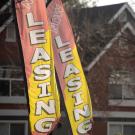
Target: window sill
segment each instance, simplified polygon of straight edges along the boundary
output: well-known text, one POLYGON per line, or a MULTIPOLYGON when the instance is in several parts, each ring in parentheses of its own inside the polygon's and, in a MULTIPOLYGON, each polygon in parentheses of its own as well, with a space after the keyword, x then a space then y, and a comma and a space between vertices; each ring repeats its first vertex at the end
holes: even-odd
POLYGON ((11 42, 15 43, 16 41, 16 39, 12 38, 6 38, 5 42, 11 42))
POLYGON ((129 107, 135 107, 135 100, 121 100, 115 99, 117 100, 109 100, 109 105, 112 106, 116 106, 129 107))
POLYGON ((20 96, 10 97, 7 96, 3 97, 5 96, 0 96, 0 103, 5 104, 10 104, 8 103, 13 104, 26 104, 27 103, 26 98, 27 97, 18 97, 20 96))

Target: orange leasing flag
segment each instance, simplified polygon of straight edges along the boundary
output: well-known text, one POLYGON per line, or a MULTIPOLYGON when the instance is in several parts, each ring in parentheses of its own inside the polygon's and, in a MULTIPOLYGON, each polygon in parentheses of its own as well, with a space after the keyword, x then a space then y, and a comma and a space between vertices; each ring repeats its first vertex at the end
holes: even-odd
POLYGON ((92 125, 91 123, 92 117, 92 108, 90 96, 89 91, 83 71, 78 54, 71 27, 68 19, 63 7, 61 0, 52 0, 49 4, 47 8, 48 15, 50 22, 52 32, 53 42, 54 57, 55 61, 55 65, 58 76, 60 83, 66 107, 71 125, 72 129, 73 135, 87 134, 91 129, 92 125))
POLYGON ((60 117, 60 106, 58 93, 57 89, 55 76, 54 61, 54 56, 53 56, 51 33, 46 12, 45 1, 43 0, 16 0, 15 3, 17 19, 20 36, 21 42, 21 46, 24 60, 26 77, 27 79, 28 90, 29 104, 30 110, 29 114, 30 124, 32 135, 48 135, 52 129, 53 129, 60 117))

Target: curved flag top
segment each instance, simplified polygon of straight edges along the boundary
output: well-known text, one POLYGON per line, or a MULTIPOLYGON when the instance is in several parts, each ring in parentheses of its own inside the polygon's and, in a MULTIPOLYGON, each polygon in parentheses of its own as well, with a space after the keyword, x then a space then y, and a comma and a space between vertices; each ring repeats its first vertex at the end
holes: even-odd
POLYGON ((27 80, 28 88, 29 103, 30 109, 29 117, 30 121, 32 135, 48 135, 52 129, 53 129, 57 122, 60 117, 60 109, 59 98, 56 83, 55 76, 54 63, 54 59, 52 47, 51 42, 51 33, 50 28, 48 23, 48 19, 46 13, 45 1, 43 0, 23 0, 18 2, 17 0, 15 2, 17 19, 22 47, 23 57, 24 57, 25 71, 27 80))
POLYGON ((71 27, 65 12, 61 1, 59 0, 52 0, 48 6, 47 8, 48 16, 50 21, 53 39, 53 44, 55 63, 56 69, 60 83, 66 107, 71 125, 72 129, 73 135, 87 134, 91 129, 92 125, 91 123, 92 117, 92 108, 90 96, 89 91, 80 61, 77 51, 71 27))

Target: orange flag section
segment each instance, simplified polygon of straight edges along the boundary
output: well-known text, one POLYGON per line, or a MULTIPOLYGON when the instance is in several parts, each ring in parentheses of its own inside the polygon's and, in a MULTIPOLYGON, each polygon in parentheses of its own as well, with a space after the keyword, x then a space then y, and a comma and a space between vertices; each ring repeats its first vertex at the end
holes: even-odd
POLYGON ((50 28, 48 23, 48 19, 46 13, 45 1, 43 0, 24 0, 19 2, 17 0, 15 4, 16 8, 16 11, 19 30, 21 42, 21 45, 24 59, 25 67, 25 71, 27 80, 28 88, 28 92, 30 111, 29 116, 32 135, 48 135, 52 129, 53 129, 57 122, 60 117, 60 106, 58 92, 56 84, 55 74, 54 63, 54 59, 51 40, 51 33, 50 28))
POLYGON ((92 125, 91 123, 92 115, 92 108, 90 96, 89 91, 84 74, 82 68, 78 54, 71 27, 65 12, 61 1, 59 0, 52 0, 50 4, 48 5, 47 10, 51 26, 53 38, 53 44, 55 63, 56 69, 60 82, 61 88, 64 98, 66 107, 71 125, 72 129, 73 135, 87 134, 91 129, 92 125))

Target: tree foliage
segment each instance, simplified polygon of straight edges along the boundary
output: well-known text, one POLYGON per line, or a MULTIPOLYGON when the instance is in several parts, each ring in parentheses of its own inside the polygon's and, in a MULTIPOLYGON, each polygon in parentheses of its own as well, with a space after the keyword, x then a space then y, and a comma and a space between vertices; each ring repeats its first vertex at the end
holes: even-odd
POLYGON ((75 7, 80 8, 88 6, 87 5, 87 1, 85 0, 83 0, 81 3, 80 0, 63 0, 64 3, 66 7, 70 8, 75 7))
MULTIPOLYGON (((79 51, 80 58, 84 67, 88 65, 101 51, 105 46, 113 37, 116 32, 120 30, 120 28, 118 24, 111 24, 113 25, 107 24, 106 20, 104 20, 104 22, 92 23, 92 22, 88 17, 86 14, 81 15, 82 9, 73 9, 69 14, 70 21, 72 26, 76 42, 78 49, 78 53, 79 51)), ((98 20, 101 20, 99 17, 98 20)), ((102 15, 101 18, 103 17, 102 15)))

